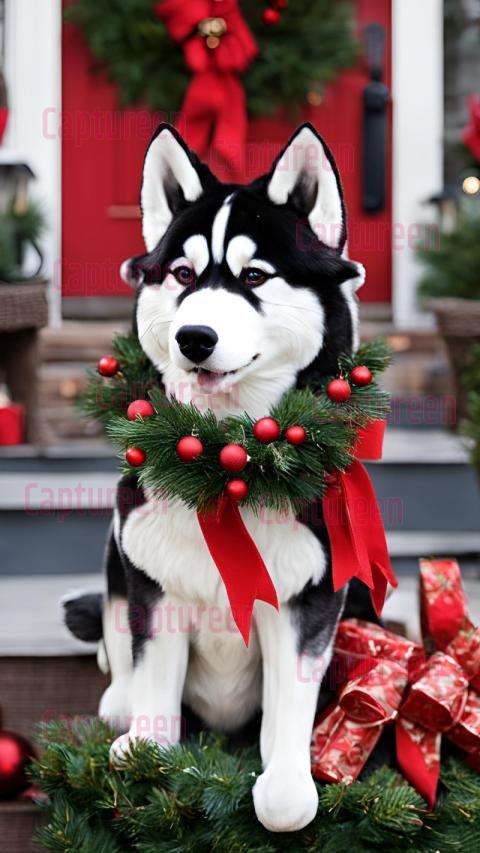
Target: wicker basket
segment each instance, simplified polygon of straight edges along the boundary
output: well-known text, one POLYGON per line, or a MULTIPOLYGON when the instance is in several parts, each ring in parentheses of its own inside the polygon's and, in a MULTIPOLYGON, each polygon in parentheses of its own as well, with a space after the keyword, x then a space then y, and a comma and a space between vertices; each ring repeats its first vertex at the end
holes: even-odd
POLYGON ((439 331, 445 341, 452 369, 457 403, 457 422, 465 416, 467 407, 467 393, 461 382, 461 375, 468 361, 470 348, 476 343, 480 343, 480 300, 471 300, 451 298, 431 300, 431 306, 435 314, 439 331))
POLYGON ((46 325, 48 318, 48 308, 46 292, 46 283, 40 279, 32 282, 10 284, 0 283, 0 332, 14 332, 24 329, 40 328, 46 325))

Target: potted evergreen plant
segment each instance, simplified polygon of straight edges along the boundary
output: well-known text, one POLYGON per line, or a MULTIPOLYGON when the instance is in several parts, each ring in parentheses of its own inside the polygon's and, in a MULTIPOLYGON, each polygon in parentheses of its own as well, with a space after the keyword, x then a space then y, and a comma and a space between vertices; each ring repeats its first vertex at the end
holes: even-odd
POLYGON ((424 273, 419 286, 419 294, 434 311, 439 330, 445 340, 452 368, 457 400, 457 419, 465 417, 467 406, 467 391, 461 379, 462 374, 468 362, 471 348, 474 343, 480 343, 480 214, 477 210, 468 212, 464 210, 460 213, 455 227, 448 233, 442 233, 438 245, 418 248, 418 255, 424 266, 424 273))

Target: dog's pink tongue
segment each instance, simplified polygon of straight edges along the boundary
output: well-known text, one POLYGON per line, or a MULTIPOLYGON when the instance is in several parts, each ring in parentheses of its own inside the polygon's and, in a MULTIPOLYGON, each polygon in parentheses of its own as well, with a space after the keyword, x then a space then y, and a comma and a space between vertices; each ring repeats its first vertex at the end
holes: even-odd
POLYGON ((218 383, 220 379, 220 375, 212 372, 206 371, 200 369, 198 373, 198 386, 206 388, 210 388, 214 386, 218 383))

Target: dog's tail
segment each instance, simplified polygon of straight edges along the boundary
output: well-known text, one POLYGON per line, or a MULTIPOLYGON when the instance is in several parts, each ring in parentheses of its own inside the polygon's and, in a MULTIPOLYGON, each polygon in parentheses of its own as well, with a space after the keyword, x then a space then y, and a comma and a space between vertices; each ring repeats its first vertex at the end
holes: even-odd
POLYGON ((103 609, 103 594, 99 592, 97 593, 75 593, 62 599, 62 603, 64 614, 64 622, 69 631, 77 638, 86 642, 98 642, 102 639, 103 635, 102 613, 103 609))

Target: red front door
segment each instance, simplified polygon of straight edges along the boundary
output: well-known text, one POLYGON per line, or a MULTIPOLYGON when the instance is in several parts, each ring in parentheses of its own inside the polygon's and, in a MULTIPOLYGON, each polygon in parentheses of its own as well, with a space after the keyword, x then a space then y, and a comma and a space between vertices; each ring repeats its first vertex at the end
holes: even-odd
MULTIPOLYGON (((115 89, 102 73, 92 72, 93 61, 82 34, 72 24, 63 27, 62 194, 62 276, 64 297, 121 296, 131 293, 119 278, 118 269, 124 259, 143 250, 138 208, 139 186, 144 152, 157 120, 146 109, 119 111, 115 89)), ((312 121, 331 146, 338 161, 345 189, 350 222, 349 248, 351 257, 364 263, 368 271, 367 284, 360 295, 365 302, 390 302, 391 292, 391 134, 388 144, 387 171, 387 197, 385 211, 373 215, 365 213, 362 206, 362 96, 369 77, 364 61, 360 60, 356 68, 341 75, 327 90, 320 106, 308 106, 303 110, 305 119, 312 121)), ((385 83, 391 89, 391 0, 355 0, 359 37, 367 23, 377 22, 384 26, 386 34, 385 83)), ((286 140, 295 126, 279 117, 257 120, 251 124, 249 142, 259 152, 268 150, 269 159, 286 140)), ((257 159, 259 172, 266 166, 260 155, 257 159)))

